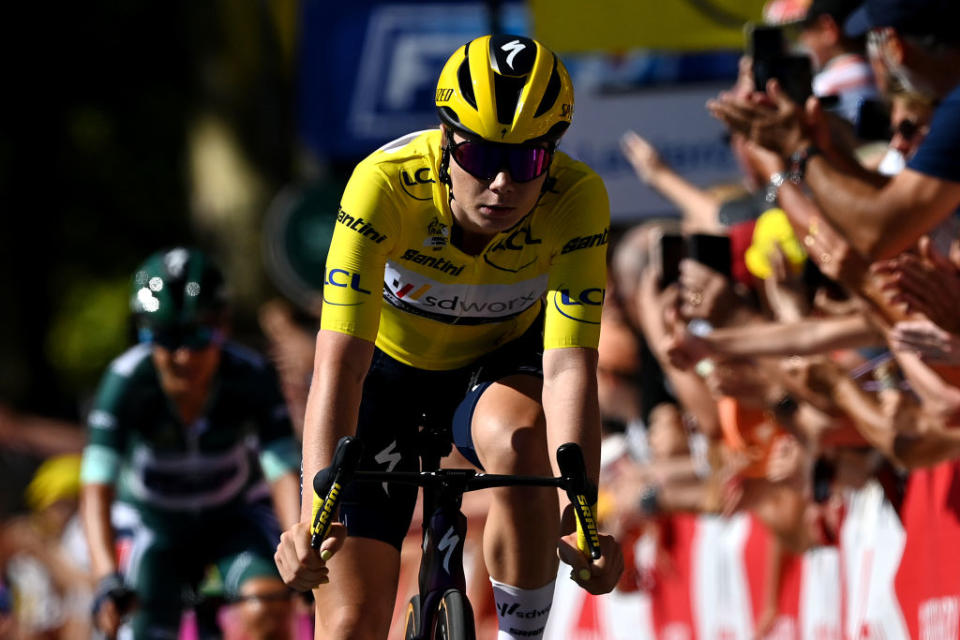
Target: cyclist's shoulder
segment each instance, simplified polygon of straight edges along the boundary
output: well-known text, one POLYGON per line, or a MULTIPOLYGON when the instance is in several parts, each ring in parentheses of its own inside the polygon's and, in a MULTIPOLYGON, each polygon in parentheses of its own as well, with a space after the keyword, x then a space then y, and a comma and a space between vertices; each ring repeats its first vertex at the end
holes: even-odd
POLYGON ((256 374, 270 369, 270 364, 267 358, 259 352, 252 348, 234 341, 228 340, 222 345, 222 358, 224 365, 236 370, 240 374, 256 374))
MULTIPOLYGON (((445 198, 443 183, 439 179, 441 148, 441 133, 439 129, 414 132, 386 144, 368 156, 355 167, 341 202, 342 209, 340 221, 353 225, 359 215, 369 222, 374 216, 380 225, 392 215, 404 217, 424 215, 445 198)), ((390 234, 390 230, 377 226, 377 232, 390 234)))
POLYGON ((555 182, 552 188, 555 192, 562 192, 575 189, 594 188, 604 188, 603 182, 599 174, 586 164, 581 161, 575 159, 562 151, 558 151, 554 158, 550 173, 555 182))
MULTIPOLYGON (((606 189, 602 179, 594 170, 584 163, 571 157, 564 153, 558 152, 550 171, 551 179, 538 207, 539 217, 562 235, 567 229, 568 223, 578 227, 599 225, 603 227, 609 223, 609 201, 606 189), (562 220, 566 223, 557 225, 562 220)), ((558 236, 558 240, 567 241, 558 236)))
POLYGON ((269 359, 254 349, 242 344, 232 341, 226 341, 222 347, 220 370, 220 376, 226 382, 243 387, 248 386, 258 387, 267 384, 276 385, 274 368, 269 359))
POLYGON ((117 411, 123 406, 131 406, 138 403, 134 398, 143 399, 144 395, 158 391, 159 389, 151 355, 151 347, 146 344, 137 344, 115 358, 108 366, 101 379, 95 402, 95 407, 101 410, 117 411))
MULTIPOLYGON (((399 172, 403 170, 415 172, 420 171, 420 180, 427 180, 426 173, 433 173, 438 164, 441 152, 441 131, 436 129, 413 132, 400 137, 385 144, 370 154, 357 165, 354 171, 354 177, 367 180, 376 179, 393 180, 399 177, 399 172)), ((416 175, 409 176, 416 180, 416 175)))
POLYGON ((151 357, 151 348, 149 344, 138 343, 114 358, 108 366, 105 374, 105 378, 128 384, 134 384, 141 380, 152 377, 154 373, 153 363, 151 357))

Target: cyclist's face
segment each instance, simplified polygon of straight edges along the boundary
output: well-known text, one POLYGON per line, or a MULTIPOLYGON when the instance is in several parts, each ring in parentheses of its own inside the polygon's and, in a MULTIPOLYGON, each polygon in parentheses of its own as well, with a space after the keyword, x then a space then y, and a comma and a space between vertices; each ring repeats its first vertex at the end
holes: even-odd
MULTIPOLYGON (((492 236, 513 226, 532 210, 538 200, 543 184, 547 177, 547 173, 526 182, 515 182, 504 166, 491 181, 476 178, 459 165, 452 157, 449 162, 449 171, 454 198, 451 203, 451 209, 457 222, 465 231, 485 236, 492 236)), ((467 140, 458 134, 454 134, 454 142, 458 143, 467 140)))
POLYGON ((210 344, 202 348, 193 349, 182 346, 174 349, 155 344, 152 347, 152 358, 160 380, 160 384, 165 393, 175 397, 192 393, 205 394, 209 384, 220 362, 221 348, 216 344, 210 344))

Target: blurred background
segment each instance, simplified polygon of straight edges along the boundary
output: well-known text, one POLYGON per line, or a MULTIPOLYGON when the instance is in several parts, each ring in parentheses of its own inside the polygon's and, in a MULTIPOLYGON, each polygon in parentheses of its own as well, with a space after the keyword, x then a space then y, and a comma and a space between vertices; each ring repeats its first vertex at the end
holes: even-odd
POLYGON ((700 186, 736 179, 737 173, 719 123, 709 118, 702 103, 735 78, 745 22, 759 19, 762 3, 755 0, 677 0, 669 3, 603 2, 599 7, 572 0, 458 2, 282 0, 149 1, 93 2, 12 8, 6 27, 25 36, 7 41, 5 133, 0 138, 0 185, 6 230, 0 234, 0 440, 1 514, 18 508, 29 475, 44 456, 77 448, 83 435, 69 425, 79 423, 104 366, 132 341, 126 293, 133 268, 150 252, 175 244, 198 245, 215 255, 231 281, 235 332, 242 341, 263 347, 256 313, 266 301, 281 298, 306 315, 314 301, 336 204, 353 164, 378 146, 409 131, 434 127, 433 92, 442 61, 460 44, 487 31, 532 35, 563 55, 576 87, 576 118, 562 148, 600 171, 610 190, 614 222, 621 227, 653 215, 673 215, 669 205, 638 180, 618 147, 621 134, 632 127, 646 136, 677 171, 700 186))

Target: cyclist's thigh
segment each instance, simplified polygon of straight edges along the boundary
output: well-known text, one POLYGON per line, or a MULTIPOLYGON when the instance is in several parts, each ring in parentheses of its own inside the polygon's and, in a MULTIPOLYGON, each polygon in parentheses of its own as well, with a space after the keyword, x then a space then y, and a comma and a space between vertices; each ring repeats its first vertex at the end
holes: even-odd
POLYGON ((203 546, 207 551, 207 560, 216 565, 223 582, 224 597, 234 599, 240 595, 243 584, 252 578, 271 578, 281 582, 273 557, 277 539, 275 519, 268 499, 262 499, 214 512, 205 525, 198 527, 198 536, 204 536, 203 546))
POLYGON ((203 568, 202 562, 194 556, 189 539, 179 539, 176 529, 163 526, 156 518, 143 518, 134 529, 125 576, 128 583, 136 592, 138 604, 130 620, 134 638, 176 638, 182 613, 184 588, 198 577, 203 568))
MULTIPOLYGON (((518 455, 545 448, 545 430, 543 422, 541 400, 542 376, 542 318, 536 321, 523 335, 482 358, 472 367, 471 382, 454 414, 453 427, 454 444, 467 459, 489 472, 507 473, 515 470, 510 466, 520 461, 518 455)), ((538 460, 533 464, 526 464, 524 468, 529 472, 546 470, 538 460)))
POLYGON ((399 577, 400 553, 394 546, 379 540, 349 536, 344 545, 329 561, 329 582, 314 590, 316 609, 317 638, 385 638, 391 622, 399 577))
MULTIPOLYGON (((364 384, 358 422, 357 437, 364 444, 358 469, 382 471, 419 471, 416 435, 420 420, 420 407, 429 402, 433 391, 427 379, 430 374, 399 363, 377 349, 364 384)), ((349 536, 370 538, 388 543, 398 551, 408 530, 417 496, 417 487, 409 485, 364 484, 354 483, 345 488, 341 500, 340 519, 347 527, 349 536)))

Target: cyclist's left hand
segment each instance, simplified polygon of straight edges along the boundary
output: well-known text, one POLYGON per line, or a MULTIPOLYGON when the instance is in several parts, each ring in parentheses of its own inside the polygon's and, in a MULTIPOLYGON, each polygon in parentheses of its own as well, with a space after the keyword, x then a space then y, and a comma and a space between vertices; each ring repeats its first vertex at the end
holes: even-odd
POLYGON ((585 590, 594 595, 600 595, 608 593, 615 588, 624 569, 624 558, 619 544, 612 535, 599 534, 601 554, 600 558, 596 560, 589 559, 577 546, 577 534, 575 532, 560 538, 558 545, 558 555, 561 561, 571 566, 571 578, 585 590), (585 580, 582 572, 588 572, 591 576, 585 580))

